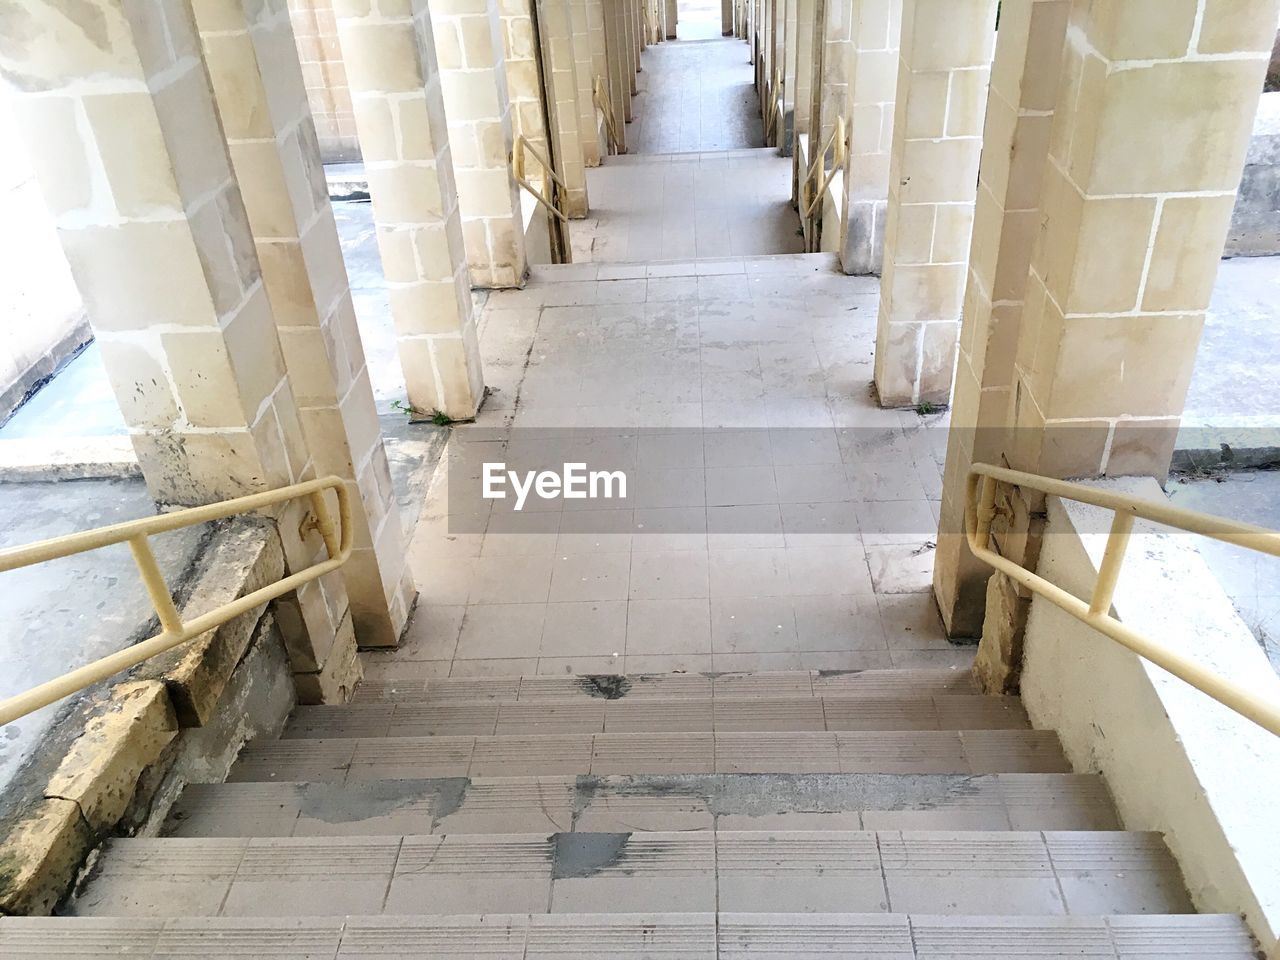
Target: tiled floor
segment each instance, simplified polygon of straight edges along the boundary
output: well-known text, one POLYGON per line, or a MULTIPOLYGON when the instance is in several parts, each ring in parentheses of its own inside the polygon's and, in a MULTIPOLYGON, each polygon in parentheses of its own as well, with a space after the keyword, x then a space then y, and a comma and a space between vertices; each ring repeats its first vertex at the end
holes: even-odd
POLYGON ((611 157, 600 167, 587 170, 591 211, 588 219, 572 221, 570 227, 575 262, 637 262, 692 258, 740 257, 802 252, 798 217, 790 202, 791 161, 769 147, 725 152, 611 157))
POLYGON ((455 432, 454 448, 472 451, 515 468, 526 456, 558 464, 584 439, 625 467, 631 483, 626 500, 538 501, 519 513, 480 498, 475 462, 438 477, 411 546, 411 562, 422 594, 404 647, 366 660, 373 680, 394 663, 417 662, 420 675, 572 673, 966 665, 972 653, 945 640, 929 587, 946 420, 878 409, 869 394, 877 298, 875 280, 842 276, 825 255, 756 260, 620 266, 587 264, 549 269, 524 290, 492 294, 482 317, 487 380, 494 390, 475 429, 455 432))
POLYGON ((666 42, 648 47, 643 53, 637 83, 638 92, 633 101, 634 115, 625 132, 629 154, 659 154, 732 150, 763 146, 763 131, 747 43, 731 38, 724 39, 666 42))

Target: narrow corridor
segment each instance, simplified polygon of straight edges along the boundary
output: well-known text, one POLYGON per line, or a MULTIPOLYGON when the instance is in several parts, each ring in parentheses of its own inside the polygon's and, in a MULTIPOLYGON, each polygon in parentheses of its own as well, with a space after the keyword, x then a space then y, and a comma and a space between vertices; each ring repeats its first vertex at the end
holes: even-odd
POLYGON ((591 210, 587 219, 571 223, 574 261, 629 262, 756 256, 803 252, 798 219, 791 202, 791 159, 764 145, 759 103, 753 87, 749 48, 738 39, 723 39, 655 44, 643 52, 633 119, 626 127, 628 154, 606 158, 602 166, 587 170, 591 210))

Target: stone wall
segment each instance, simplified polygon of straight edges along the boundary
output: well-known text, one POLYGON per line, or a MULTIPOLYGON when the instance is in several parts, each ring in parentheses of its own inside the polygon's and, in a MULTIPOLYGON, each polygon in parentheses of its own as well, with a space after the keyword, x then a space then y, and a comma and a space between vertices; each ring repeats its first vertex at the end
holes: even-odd
POLYGON ((1231 225, 1225 253, 1228 257, 1274 255, 1280 253, 1280 92, 1271 92, 1262 96, 1231 225))

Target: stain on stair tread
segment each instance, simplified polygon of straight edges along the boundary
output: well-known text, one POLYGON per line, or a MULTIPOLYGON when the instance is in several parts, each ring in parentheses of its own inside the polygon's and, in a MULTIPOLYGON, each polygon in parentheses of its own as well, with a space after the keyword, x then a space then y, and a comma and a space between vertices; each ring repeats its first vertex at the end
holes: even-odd
POLYGON ((450 778, 358 781, 343 785, 321 782, 189 785, 166 827, 175 836, 290 836, 322 829, 331 834, 346 828, 368 833, 380 823, 413 823, 413 830, 382 832, 507 832, 533 822, 537 828, 576 829, 579 819, 621 821, 636 817, 660 830, 663 816, 701 814, 696 829, 711 829, 717 818, 734 817, 734 829, 754 829, 752 819, 771 823, 790 814, 862 814, 918 812, 936 815, 932 822, 943 823, 948 812, 985 811, 1007 815, 1022 829, 1056 829, 1065 817, 1082 829, 1114 829, 1119 826, 1109 795, 1097 775, 1051 774, 1025 775, 743 774, 658 774, 649 776, 502 778, 450 778))
POLYGON ((578 839, 560 839, 560 833, 481 835, 335 837, 331 838, 165 839, 120 838, 109 842, 94 874, 103 877, 200 878, 233 875, 238 879, 309 877, 341 883, 346 878, 411 873, 447 873, 542 869, 550 871, 558 851, 570 853, 622 844, 615 866, 626 862, 626 871, 715 869, 718 862, 735 870, 819 869, 828 862, 864 866, 874 862, 889 870, 934 874, 965 873, 976 879, 1013 875, 1050 875, 1057 871, 1129 874, 1148 872, 1176 875, 1176 867, 1159 834, 1136 832, 1082 832, 1069 835, 1076 852, 1067 865, 1055 863, 1047 846, 1059 838, 1036 832, 918 831, 875 831, 655 832, 580 835, 578 839))
POLYGON ((407 681, 364 681, 355 692, 354 703, 365 704, 384 702, 549 701, 601 698, 609 700, 741 698, 799 696, 858 696, 948 693, 978 695, 978 691, 969 672, 936 668, 891 668, 859 671, 808 671, 755 674, 737 673, 646 674, 608 675, 589 678, 540 676, 465 678, 457 677, 407 681))
POLYGON ((939 694, 919 696, 831 697, 676 700, 661 699, 438 704, 430 705, 410 703, 299 707, 284 732, 285 739, 451 735, 497 735, 527 733, 591 733, 616 729, 660 731, 674 726, 683 730, 760 731, 1007 729, 1030 728, 1025 712, 1017 698, 939 694))
POLYGON ((992 731, 675 733, 551 735, 520 737, 449 737, 266 741, 248 745, 228 779, 233 781, 274 780, 412 779, 427 776, 522 776, 543 773, 588 774, 723 772, 894 773, 1070 773, 1057 736, 1050 731, 996 730, 992 731))
POLYGON ((411 956, 425 960, 512 960, 570 955, 645 958, 668 955, 686 960, 747 960, 764 956, 810 960, 815 954, 873 960, 934 960, 959 956, 1023 960, 1029 955, 1140 960, 1186 957, 1190 960, 1256 960, 1256 946, 1240 917, 1219 915, 1167 915, 1092 917, 946 917, 918 915, 722 913, 605 915, 557 914, 403 916, 397 915, 332 918, 179 918, 165 921, 141 918, 0 918, 0 953, 15 960, 96 956, 169 958, 271 956, 336 956, 340 960, 411 956), (290 952, 281 953, 283 933, 290 952))

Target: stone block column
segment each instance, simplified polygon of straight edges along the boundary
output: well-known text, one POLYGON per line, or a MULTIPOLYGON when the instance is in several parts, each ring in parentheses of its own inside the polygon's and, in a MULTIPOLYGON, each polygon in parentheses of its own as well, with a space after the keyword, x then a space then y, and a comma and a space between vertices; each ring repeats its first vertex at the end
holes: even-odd
POLYGON ((548 86, 554 99, 548 106, 549 124, 555 138, 555 166, 566 186, 563 209, 568 216, 574 218, 586 217, 588 210, 587 188, 582 146, 581 115, 578 101, 579 93, 570 4, 572 0, 541 0, 537 5, 543 54, 543 70, 551 72, 548 86))
POLYGON ((385 14, 371 8, 368 0, 335 0, 338 30, 353 97, 381 255, 410 405, 426 418, 437 410, 458 421, 473 418, 483 397, 483 379, 472 305, 460 212, 430 17, 425 0, 412 0, 385 14))
POLYGON ((593 97, 594 67, 592 55, 588 9, 588 0, 569 0, 575 68, 579 117, 580 148, 584 163, 589 167, 600 166, 602 152, 593 97))
POLYGON ((604 0, 586 0, 589 48, 591 55, 591 72, 593 87, 595 78, 603 78, 608 86, 609 75, 605 29, 604 0))
POLYGON ((509 160, 513 144, 512 113, 502 41, 502 26, 495 0, 432 0, 430 10, 458 194, 470 283, 479 288, 509 288, 522 283, 527 266, 519 189, 512 174, 509 160))
POLYGON ((723 36, 732 36, 734 31, 734 0, 721 0, 721 31, 723 36))
POLYGON ((815 74, 815 82, 812 87, 811 113, 813 133, 819 144, 824 143, 833 130, 837 120, 845 111, 848 100, 848 69, 852 39, 854 0, 817 0, 814 22, 814 44, 815 62, 821 65, 820 75, 815 74))
POLYGON ((603 3, 604 31, 605 38, 610 98, 618 124, 618 132, 623 141, 622 151, 625 152, 626 129, 625 124, 633 119, 631 86, 630 86, 625 19, 622 3, 616 0, 603 3))
POLYGON ((666 39, 671 40, 677 39, 678 23, 678 4, 677 0, 663 0, 665 11, 665 15, 664 22, 666 39))
POLYGON ((852 0, 851 44, 846 48, 848 56, 845 113, 849 123, 850 149, 844 180, 844 208, 842 220, 841 263, 845 273, 855 275, 879 275, 882 269, 889 189, 889 171, 896 107, 902 8, 902 0, 852 0))
POLYGON ((1057 102, 1075 105, 1056 114, 1043 188, 1040 235, 1032 259, 1015 356, 1008 459, 1011 465, 1055 476, 1146 475, 1162 478, 1167 471, 1204 320, 1217 274, 1275 30, 1278 0, 1167 0, 1161 3, 1072 4, 1057 102))
POLYGON ((1016 346, 1032 250, 1038 232, 1042 185, 1055 106, 1070 0, 1004 0, 992 71, 953 402, 934 578, 935 591, 950 635, 968 637, 980 634, 989 568, 972 557, 963 534, 964 478, 973 462, 997 462, 1003 453, 1016 346))
POLYGON ((544 99, 537 56, 537 41, 531 13, 530 0, 500 0, 500 24, 502 31, 502 47, 509 99, 511 103, 513 132, 523 134, 541 153, 546 154, 546 129, 544 99))
POLYGON ((356 535, 352 556, 342 570, 358 642, 363 646, 394 646, 405 626, 415 592, 406 564, 404 540, 332 209, 328 201, 320 154, 287 8, 282 2, 248 8, 236 0, 198 0, 192 5, 233 167, 240 188, 302 427, 318 473, 344 477, 353 501, 364 506, 352 512, 356 535))
MULTIPOLYGON (((159 504, 196 505, 281 487, 316 476, 239 187, 235 179, 190 5, 101 0, 83 8, 39 0, 8 12, 5 31, 30 39, 0 47, 0 74, 16 92, 15 113, 99 345, 106 370, 150 491, 159 504)), ((276 604, 301 697, 311 702, 344 699, 360 675, 343 577, 337 572, 276 604)), ((305 502, 274 509, 288 569, 300 570, 325 554, 318 535, 299 533, 309 507, 305 502)))
MULTIPOLYGON (((1166 475, 1208 304, 1213 289, 1280 11, 1278 0, 1163 0, 1159 3, 1071 4, 1054 118, 1041 194, 1039 232, 1032 256, 1014 359, 1004 459, 1013 468, 1059 477, 1166 475)), ((976 672, 989 690, 1016 687, 1019 639, 1027 602, 998 574, 988 581, 988 608, 976 672)), ((996 541, 1002 551, 1034 568, 1037 498, 1014 489, 996 541)))
MULTIPOLYGON (((794 108, 794 129, 797 135, 801 133, 810 133, 810 119, 815 59, 814 34, 818 0, 791 0, 788 7, 794 11, 795 51, 793 86, 789 98, 794 108)), ((793 24, 789 20, 788 29, 793 24)))
POLYGON ((937 405, 949 403, 958 341, 991 60, 995 38, 996 0, 904 0, 896 105, 889 177, 890 186, 875 363, 875 384, 883 407, 904 407, 926 402, 937 405))

